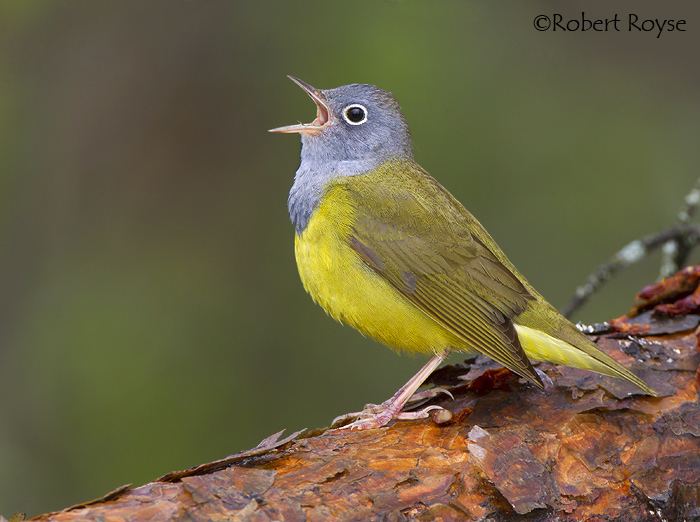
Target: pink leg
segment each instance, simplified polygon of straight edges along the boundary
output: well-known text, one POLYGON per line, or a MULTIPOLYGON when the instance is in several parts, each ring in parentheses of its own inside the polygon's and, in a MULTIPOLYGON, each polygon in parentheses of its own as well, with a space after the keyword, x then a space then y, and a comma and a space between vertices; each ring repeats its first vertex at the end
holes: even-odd
POLYGON ((436 406, 432 406, 418 412, 401 413, 402 408, 424 382, 441 363, 447 357, 445 352, 434 356, 403 386, 389 399, 380 405, 372 406, 360 413, 345 415, 335 419, 334 423, 351 418, 357 418, 357 420, 339 429, 357 429, 357 430, 378 428, 384 426, 392 420, 397 418, 412 419, 427 417, 430 410, 440 408, 436 406))

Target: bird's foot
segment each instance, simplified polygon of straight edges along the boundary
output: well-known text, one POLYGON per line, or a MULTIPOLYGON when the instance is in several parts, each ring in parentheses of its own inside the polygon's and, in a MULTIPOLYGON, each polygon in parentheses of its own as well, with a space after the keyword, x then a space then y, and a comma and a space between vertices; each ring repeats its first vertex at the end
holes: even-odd
MULTIPOLYGON (((429 417, 431 411, 440 410, 444 410, 444 408, 434 405, 430 406, 420 410, 407 412, 397 411, 390 400, 378 405, 374 404, 369 404, 360 412, 348 413, 335 418, 333 421, 332 426, 344 425, 334 429, 343 430, 356 430, 375 429, 383 427, 393 420, 415 420, 429 417), (352 422, 345 424, 344 423, 352 420, 352 422)), ((417 400, 425 400, 422 396, 417 400)))
POLYGON ((334 429, 341 430, 357 430, 374 429, 382 427, 389 423, 395 417, 390 410, 374 411, 368 409, 361 412, 349 413, 336 418, 333 422, 333 426, 344 423, 348 421, 353 421, 334 429))
MULTIPOLYGON (((436 406, 431 406, 415 412, 402 412, 405 405, 431 373, 436 369, 446 356, 445 351, 435 354, 417 373, 388 400, 378 405, 368 404, 361 412, 346 414, 334 419, 332 426, 337 426, 349 421, 350 423, 342 426, 337 429, 353 430, 376 429, 384 426, 394 419, 403 419, 410 420, 428 417, 430 412, 434 410, 442 410, 446 413, 441 416, 447 419, 452 416, 448 411, 436 406)), ((438 393, 450 393, 445 390, 427 392, 433 396, 438 393)), ((425 400, 427 395, 422 395, 418 400, 425 400)))
POLYGON ((344 425, 340 429, 346 428, 362 420, 367 420, 376 417, 378 425, 372 427, 380 427, 391 421, 391 416, 389 412, 388 418, 383 424, 379 424, 379 421, 384 421, 384 419, 387 415, 389 400, 381 404, 366 404, 362 411, 343 414, 333 419, 331 426, 335 426, 344 425), (349 424, 345 424, 350 421, 354 421, 349 424))

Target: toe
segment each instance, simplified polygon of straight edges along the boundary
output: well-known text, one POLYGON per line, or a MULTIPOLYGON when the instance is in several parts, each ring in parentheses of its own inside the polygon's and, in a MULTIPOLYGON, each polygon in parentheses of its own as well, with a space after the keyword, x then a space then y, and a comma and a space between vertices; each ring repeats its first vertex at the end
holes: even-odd
POLYGON ((393 418, 391 414, 387 412, 383 412, 361 418, 360 418, 349 424, 342 426, 336 429, 343 430, 363 430, 380 428, 388 424, 393 418))
POLYGON ((410 405, 417 402, 426 401, 436 397, 442 394, 446 395, 448 397, 452 400, 454 400, 454 396, 450 391, 445 388, 441 387, 437 387, 419 392, 415 394, 409 399, 408 404, 410 405))
POLYGON ((444 410, 444 408, 434 405, 433 406, 429 406, 421 410, 413 412, 402 412, 397 415, 395 419, 402 420, 412 420, 425 418, 429 417, 430 412, 436 410, 444 410))

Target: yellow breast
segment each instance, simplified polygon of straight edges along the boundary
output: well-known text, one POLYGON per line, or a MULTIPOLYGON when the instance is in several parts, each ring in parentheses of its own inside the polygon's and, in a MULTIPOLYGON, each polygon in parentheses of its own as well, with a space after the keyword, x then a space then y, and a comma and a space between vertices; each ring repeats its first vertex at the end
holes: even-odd
POLYGON ((365 265, 349 245, 348 238, 351 233, 355 210, 342 185, 337 184, 330 187, 312 216, 305 230, 295 238, 295 254, 300 277, 306 290, 317 304, 336 320, 354 327, 364 334, 395 349, 418 352, 432 352, 461 344, 448 332, 416 307, 378 275, 365 265))

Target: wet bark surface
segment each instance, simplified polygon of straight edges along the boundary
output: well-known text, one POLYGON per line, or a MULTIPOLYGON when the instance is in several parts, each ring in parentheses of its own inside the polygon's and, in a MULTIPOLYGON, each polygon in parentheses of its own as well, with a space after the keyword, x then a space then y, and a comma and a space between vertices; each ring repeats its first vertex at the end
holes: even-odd
POLYGON ((121 488, 98 500, 40 516, 36 520, 104 520, 108 521, 211 520, 295 521, 300 520, 614 520, 700 520, 700 431, 698 326, 700 315, 699 268, 690 268, 642 291, 632 312, 598 329, 597 346, 644 378, 661 396, 647 398, 626 382, 583 371, 544 364, 537 365, 554 383, 542 392, 483 358, 443 368, 432 375, 431 384, 450 390, 454 400, 441 393, 431 401, 451 411, 452 417, 396 422, 385 428, 365 431, 317 430, 284 438, 277 433, 255 448, 215 462, 168 474, 144 486, 121 488))

